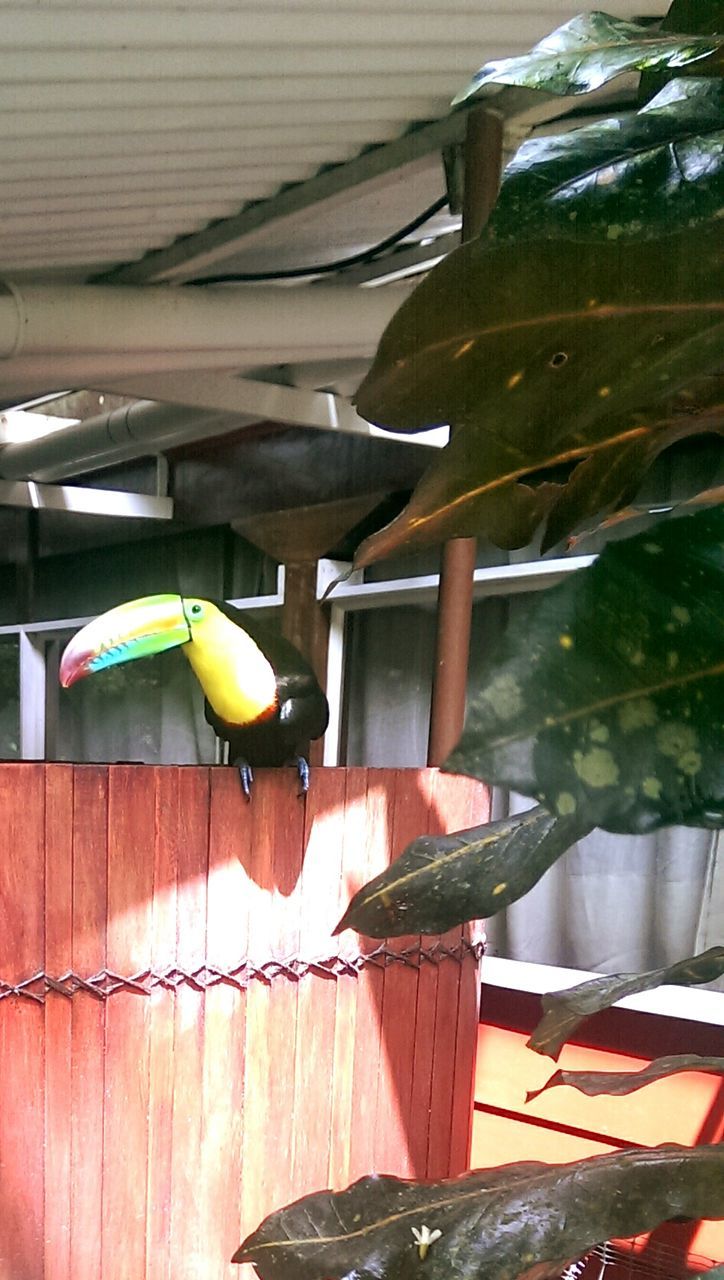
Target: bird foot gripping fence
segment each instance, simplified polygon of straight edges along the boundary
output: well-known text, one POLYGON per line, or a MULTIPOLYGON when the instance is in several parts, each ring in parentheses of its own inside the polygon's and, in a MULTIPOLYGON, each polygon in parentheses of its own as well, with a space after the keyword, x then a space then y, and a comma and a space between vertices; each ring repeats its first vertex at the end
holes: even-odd
POLYGON ((244 800, 236 771, 226 768, 18 763, 0 766, 0 1069, 3 1099, 0 1133, 0 1276, 36 1280, 160 1280, 169 1275, 244 1280, 230 1260, 240 1241, 274 1209, 322 1186, 343 1187, 371 1170, 438 1179, 465 1170, 470 1144, 481 944, 474 930, 457 928, 441 937, 373 940, 332 932, 354 893, 416 835, 465 828, 487 818, 489 797, 480 783, 427 770, 313 769, 309 793, 300 799, 291 770, 258 770, 251 802, 244 800))

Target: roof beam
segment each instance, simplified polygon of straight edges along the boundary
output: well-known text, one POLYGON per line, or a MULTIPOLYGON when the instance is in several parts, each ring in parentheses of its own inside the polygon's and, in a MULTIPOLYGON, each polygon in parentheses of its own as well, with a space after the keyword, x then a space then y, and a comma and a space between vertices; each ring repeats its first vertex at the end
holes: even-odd
POLYGON ((272 223, 289 222, 322 201, 348 201, 350 189, 378 183, 390 174, 416 162, 463 138, 467 111, 461 110, 417 129, 285 190, 270 199, 252 205, 233 216, 177 241, 167 248, 151 252, 138 262, 121 267, 102 278, 108 282, 130 284, 180 280, 207 271, 236 252, 251 247, 256 237, 272 223))
POLYGON ((103 390, 116 394, 175 404, 182 406, 240 414, 260 420, 324 430, 396 439, 417 444, 429 444, 439 447, 447 442, 447 429, 418 433, 395 434, 376 428, 358 415, 349 400, 344 397, 328 392, 261 381, 231 375, 159 373, 104 382, 103 390))
POLYGON ((173 500, 165 497, 155 497, 131 492, 74 486, 41 484, 31 481, 0 481, 0 506, 39 510, 63 511, 77 514, 140 519, 169 520, 173 518, 173 500))

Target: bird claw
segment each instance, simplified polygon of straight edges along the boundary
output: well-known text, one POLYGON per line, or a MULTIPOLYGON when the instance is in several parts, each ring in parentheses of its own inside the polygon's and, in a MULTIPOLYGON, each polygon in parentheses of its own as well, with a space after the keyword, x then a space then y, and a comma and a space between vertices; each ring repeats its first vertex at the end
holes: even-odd
POLYGON ((300 783, 299 797, 304 797, 308 791, 310 779, 310 768, 308 763, 305 758, 301 756, 297 756, 294 762, 296 766, 300 783))
POLYGON ((239 773, 242 789, 248 802, 251 800, 251 789, 254 778, 252 767, 245 761, 236 761, 239 773))

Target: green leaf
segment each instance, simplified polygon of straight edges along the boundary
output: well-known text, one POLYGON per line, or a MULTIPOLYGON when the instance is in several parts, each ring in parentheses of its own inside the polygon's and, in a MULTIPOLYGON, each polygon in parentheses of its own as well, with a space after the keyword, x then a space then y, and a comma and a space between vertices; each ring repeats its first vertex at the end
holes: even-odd
POLYGON ((424 1274, 430 1280, 513 1280, 553 1275, 604 1238, 634 1236, 671 1217, 724 1218, 724 1143, 690 1149, 672 1146, 607 1154, 563 1165, 514 1164, 429 1184, 409 1182, 388 1176, 366 1176, 341 1193, 317 1192, 271 1214, 234 1254, 233 1263, 252 1262, 263 1280, 409 1280, 424 1274), (420 1233, 441 1233, 429 1246, 423 1261, 413 1230, 420 1233))
POLYGON ((569 846, 591 830, 570 819, 554 817, 539 806, 517 816, 440 837, 422 836, 410 843, 393 865, 357 891, 334 933, 350 927, 363 934, 378 938, 411 934, 439 934, 465 921, 492 916, 524 895, 569 846))
POLYGON ((570 528, 592 514, 601 473, 616 467, 616 452, 629 449, 629 462, 612 493, 627 502, 656 454, 683 435, 722 430, 721 380, 705 376, 716 372, 724 339, 724 257, 719 224, 640 244, 629 241, 598 243, 540 240, 520 244, 468 242, 443 261, 401 306, 384 333, 374 363, 357 395, 357 406, 365 418, 389 429, 414 431, 449 421, 453 429, 451 442, 434 460, 400 517, 361 544, 355 563, 362 567, 384 556, 419 548, 455 535, 485 534, 504 547, 527 545, 537 525, 561 497, 566 475, 559 472, 600 456, 588 494, 582 483, 579 502, 565 517, 570 528))
POLYGON ((687 1055, 672 1055, 656 1059, 637 1072, 582 1072, 561 1070, 555 1071, 542 1087, 527 1093, 525 1102, 530 1102, 548 1089, 565 1085, 572 1087, 589 1096, 626 1096, 655 1081, 683 1071, 698 1071, 710 1073, 724 1073, 724 1057, 707 1057, 691 1054, 687 1055))
POLYGON ((606 240, 624 238, 642 239, 668 235, 720 216, 724 201, 724 81, 717 79, 679 79, 671 82, 642 110, 621 118, 607 119, 554 136, 534 138, 522 145, 504 172, 499 199, 482 235, 489 240, 516 240, 540 237, 606 240))
POLYGON ((572 988, 542 995, 544 1015, 527 1043, 531 1049, 557 1059, 562 1046, 573 1034, 580 1024, 595 1013, 609 1007, 625 997, 664 985, 692 986, 713 981, 724 973, 724 947, 718 946, 669 966, 642 973, 629 973, 600 976, 572 988))
POLYGON ((585 530, 570 539, 567 550, 572 551, 583 552, 587 541, 608 531, 626 526, 630 536, 659 523, 664 513, 670 519, 693 513, 695 509, 721 505, 724 501, 724 485, 716 485, 709 489, 703 490, 691 497, 675 503, 670 507, 659 504, 646 508, 637 507, 625 508, 601 521, 595 528, 585 530))
POLYGON ((545 37, 526 55, 485 64, 476 74, 469 85, 455 100, 455 104, 465 101, 494 85, 507 84, 540 90, 561 96, 589 93, 625 72, 679 68, 713 53, 724 44, 724 37, 715 34, 685 35, 662 31, 597 12, 577 16, 545 37))
POLYGON ((577 817, 613 832, 640 833, 676 823, 705 827, 724 826, 724 654, 721 647, 724 610, 724 507, 662 524, 634 538, 610 544, 595 563, 544 593, 503 637, 497 652, 491 655, 469 708, 464 733, 444 768, 510 786, 539 800, 550 812, 577 817))

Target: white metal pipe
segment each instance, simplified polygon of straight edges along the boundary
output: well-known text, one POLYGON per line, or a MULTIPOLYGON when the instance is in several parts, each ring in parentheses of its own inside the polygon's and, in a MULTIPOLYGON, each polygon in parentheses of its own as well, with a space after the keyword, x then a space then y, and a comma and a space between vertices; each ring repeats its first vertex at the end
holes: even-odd
POLYGON ((367 291, 323 286, 284 289, 252 286, 174 289, 165 286, 131 287, 17 284, 9 282, 0 298, 0 359, 38 355, 128 355, 128 371, 134 370, 134 355, 148 353, 227 352, 227 365, 254 363, 262 352, 275 351, 277 363, 291 358, 289 351, 305 347, 311 359, 331 348, 373 351, 384 327, 396 309, 402 295, 396 290, 367 291))
MULTIPOLYGON (((252 353, 222 351, 124 353, 100 354, 85 356, 79 353, 56 356, 40 355, 4 361, 0 360, 0 392, 5 400, 18 402, 33 396, 47 393, 49 385, 57 388, 85 386, 107 391, 114 382, 144 374, 158 374, 178 370, 189 373, 195 370, 229 369, 238 374, 260 367, 295 360, 302 362, 318 359, 321 353, 319 347, 305 348, 300 344, 289 348, 284 356, 280 356, 278 347, 270 346, 267 350, 257 349, 252 353)), ((372 351, 367 341, 355 348, 330 346, 326 351, 330 358, 371 355, 372 351)))
POLYGON ((185 414, 175 406, 139 401, 131 405, 111 411, 36 440, 19 445, 11 445, 0 451, 0 475, 7 480, 30 479, 42 481, 54 481, 153 453, 171 445, 235 430, 249 421, 243 417, 196 411, 185 414))

